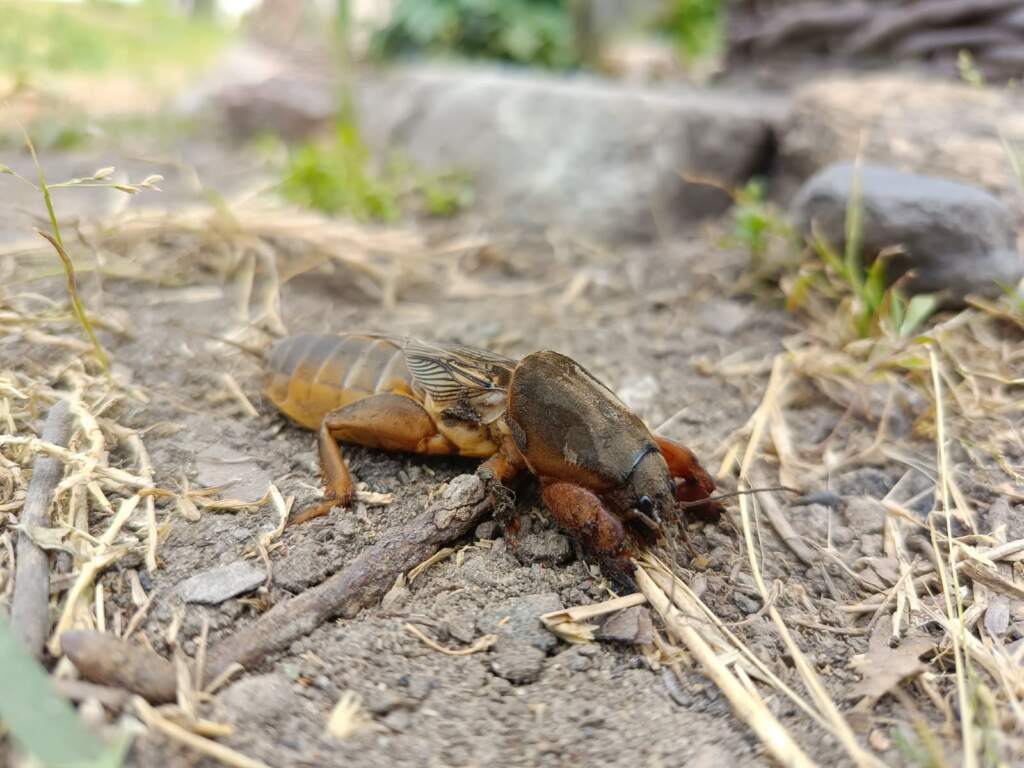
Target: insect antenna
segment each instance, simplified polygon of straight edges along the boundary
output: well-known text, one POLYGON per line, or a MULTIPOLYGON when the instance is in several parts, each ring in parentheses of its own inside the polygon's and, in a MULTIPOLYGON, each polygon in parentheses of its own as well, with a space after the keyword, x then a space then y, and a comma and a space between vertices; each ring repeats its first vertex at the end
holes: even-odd
POLYGON ((779 486, 752 488, 723 493, 692 501, 677 501, 677 506, 683 509, 698 507, 725 499, 743 495, 753 494, 761 492, 784 492, 799 495, 802 491, 786 486, 779 486))

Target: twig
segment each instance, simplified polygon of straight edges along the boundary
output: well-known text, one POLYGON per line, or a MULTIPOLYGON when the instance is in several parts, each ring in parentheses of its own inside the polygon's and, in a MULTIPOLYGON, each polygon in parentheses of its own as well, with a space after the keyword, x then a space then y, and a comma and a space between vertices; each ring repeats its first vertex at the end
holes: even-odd
POLYGON ((426 559, 441 547, 466 535, 492 508, 492 499, 481 479, 475 475, 460 475, 450 482, 437 507, 418 516, 405 526, 388 531, 373 545, 365 549, 350 565, 321 584, 292 599, 277 605, 257 620, 220 644, 211 655, 209 673, 213 678, 234 661, 248 667, 259 662, 269 653, 288 647, 293 641, 309 633, 325 621, 338 616, 353 617, 362 609, 378 601, 393 583, 396 576, 426 559))
MULTIPOLYGON (((460 475, 450 482, 436 508, 420 515, 406 525, 388 531, 373 545, 367 548, 344 569, 317 586, 296 597, 279 604, 212 650, 206 668, 206 677, 216 679, 234 664, 251 668, 270 653, 286 648, 297 639, 308 634, 325 621, 338 616, 353 617, 363 608, 376 603, 392 584, 396 576, 427 558, 441 547, 464 536, 492 509, 493 501, 483 480, 475 475, 460 475)), ((88 679, 98 683, 117 683, 155 702, 174 701, 176 684, 175 671, 171 663, 110 636, 87 632, 74 632, 62 634, 62 640, 70 637, 75 646, 64 651, 88 679), (91 668, 89 674, 78 664, 85 650, 94 651, 102 647, 107 649, 106 656, 118 655, 122 663, 110 664, 89 654, 91 668), (145 668, 137 667, 144 655, 154 662, 145 668), (125 667, 133 667, 131 676, 125 672, 125 667)))
MULTIPOLYGON (((51 497, 63 473, 63 464, 56 459, 45 455, 37 455, 33 464, 33 474, 19 519, 23 528, 18 537, 15 582, 11 608, 11 622, 15 633, 36 657, 41 655, 48 629, 50 588, 49 575, 49 560, 46 552, 32 541, 29 531, 33 528, 49 528, 51 497)), ((68 402, 61 399, 50 408, 42 433, 42 439, 50 443, 66 446, 71 432, 72 417, 68 402)))
POLYGON ((71 630, 60 635, 61 648, 85 679, 97 684, 120 687, 143 696, 154 703, 172 702, 176 699, 177 691, 176 671, 173 664, 145 647, 129 644, 111 635, 87 630, 71 630))

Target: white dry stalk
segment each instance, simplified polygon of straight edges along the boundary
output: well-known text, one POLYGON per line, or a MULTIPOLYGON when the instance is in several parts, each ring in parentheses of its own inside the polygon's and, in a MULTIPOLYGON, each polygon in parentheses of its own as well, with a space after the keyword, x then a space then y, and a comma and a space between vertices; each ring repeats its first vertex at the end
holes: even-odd
POLYGON ((936 409, 936 435, 937 459, 942 510, 946 520, 949 574, 942 562, 943 558, 934 524, 934 516, 928 516, 934 557, 940 578, 948 623, 947 632, 953 645, 956 681, 960 711, 960 725, 965 768, 974 768, 977 764, 973 732, 974 721, 973 704, 967 689, 965 662, 962 648, 967 636, 963 623, 963 611, 956 568, 952 532, 949 479, 950 475, 945 440, 945 416, 938 360, 934 348, 928 347, 936 409))
POLYGON ((151 729, 200 753, 212 757, 222 763, 233 768, 270 768, 265 763, 246 756, 228 747, 196 734, 164 717, 141 697, 136 696, 132 699, 133 707, 145 725, 151 729))
POLYGON ((135 495, 123 501, 107 529, 100 538, 98 543, 90 554, 89 558, 82 566, 78 576, 68 593, 60 616, 48 642, 47 647, 52 656, 61 656, 59 636, 73 625, 74 614, 79 600, 85 592, 93 583, 98 574, 126 553, 125 547, 114 547, 114 541, 124 524, 134 511, 142 497, 135 495))
MULTIPOLYGON (((837 739, 857 765, 882 768, 883 764, 860 746, 851 728, 822 684, 816 672, 792 636, 786 623, 776 607, 769 600, 770 593, 764 581, 755 547, 752 522, 752 506, 757 502, 753 496, 741 495, 739 500, 742 528, 752 575, 761 598, 784 644, 789 651, 804 684, 822 716, 830 722, 837 739)), ((773 363, 772 371, 766 391, 753 417, 751 434, 740 465, 740 483, 751 489, 750 471, 768 427, 768 422, 778 396, 778 391, 786 364, 785 355, 777 355, 773 363)))
POLYGON ((715 683, 729 701, 738 717, 755 732, 769 753, 783 765, 798 768, 810 768, 815 765, 772 714, 760 696, 749 690, 734 676, 706 642, 675 608, 668 597, 655 583, 642 566, 638 566, 636 573, 637 584, 673 634, 680 640, 700 663, 705 672, 715 683))

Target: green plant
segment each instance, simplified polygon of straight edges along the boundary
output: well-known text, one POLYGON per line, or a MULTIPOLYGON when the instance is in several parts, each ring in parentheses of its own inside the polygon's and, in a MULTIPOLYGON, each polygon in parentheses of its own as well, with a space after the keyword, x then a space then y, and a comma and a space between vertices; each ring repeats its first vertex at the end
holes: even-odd
POLYGON ((673 40, 682 59, 688 61, 717 54, 721 50, 723 42, 723 13, 721 0, 668 0, 655 25, 655 29, 673 40))
POLYGON ((390 21, 375 37, 375 48, 382 55, 390 57, 427 53, 493 59, 558 69, 570 68, 578 64, 574 43, 571 15, 566 0, 397 0, 390 21))
POLYGON ((0 719, 20 746, 47 767, 116 768, 122 764, 128 745, 127 737, 112 745, 104 744, 85 728, 71 707, 56 694, 47 673, 28 653, 14 634, 6 617, 0 612, 0 666, 4 675, 4 683, 0 687, 0 719))
POLYGON ((136 184, 111 181, 116 169, 108 167, 97 170, 92 176, 72 179, 52 184, 47 182, 34 145, 27 132, 23 131, 25 144, 31 156, 39 183, 34 183, 22 176, 6 165, 0 164, 0 175, 9 175, 32 187, 41 195, 48 217, 50 232, 37 231, 55 250, 62 264, 65 273, 69 298, 73 313, 90 341, 94 356, 104 371, 109 371, 109 358, 99 341, 78 292, 74 264, 66 250, 54 206, 51 191, 56 189, 73 188, 110 188, 129 194, 134 194, 142 189, 158 190, 157 183, 162 180, 162 176, 153 174, 136 184))
POLYGON ((863 224, 863 204, 861 192, 860 163, 855 168, 845 218, 845 247, 842 255, 812 226, 810 245, 819 262, 803 272, 789 287, 786 306, 793 308, 799 306, 810 289, 816 285, 833 298, 849 297, 852 325, 859 339, 887 333, 903 338, 911 336, 920 330, 939 306, 939 298, 931 294, 919 294, 907 299, 897 282, 890 285, 886 272, 886 262, 896 251, 882 251, 868 266, 864 265, 861 252, 863 224))
POLYGON ((93 72, 116 71, 145 74, 175 66, 187 69, 202 67, 221 46, 228 34, 211 20, 199 20, 175 11, 166 0, 147 0, 133 5, 91 2, 72 5, 61 3, 27 3, 20 0, 0 0, 0 17, 5 21, 0 27, 0 70, 25 78, 53 72, 93 72))
MULTIPOLYGON (((307 142, 289 150, 280 186, 283 196, 292 202, 328 213, 345 214, 362 221, 394 221, 406 210, 420 208, 429 215, 448 216, 455 214, 472 201, 472 191, 466 174, 454 171, 431 173, 421 171, 405 158, 393 155, 379 170, 361 139, 354 120, 341 118, 330 136, 323 140, 307 142)), ((266 150, 276 139, 263 137, 259 144, 266 150)))
POLYGON ((734 204, 732 211, 732 227, 730 235, 726 239, 726 245, 743 247, 748 250, 754 262, 762 262, 767 255, 774 239, 780 237, 791 243, 794 237, 793 228, 778 208, 767 201, 765 182, 759 178, 753 178, 744 187, 731 192, 734 204))
POLYGON ((332 135, 325 141, 308 142, 293 148, 289 153, 281 184, 281 192, 288 199, 301 205, 330 213, 345 213, 359 220, 394 220, 401 214, 395 186, 371 172, 369 153, 362 141, 354 120, 338 120, 332 135))

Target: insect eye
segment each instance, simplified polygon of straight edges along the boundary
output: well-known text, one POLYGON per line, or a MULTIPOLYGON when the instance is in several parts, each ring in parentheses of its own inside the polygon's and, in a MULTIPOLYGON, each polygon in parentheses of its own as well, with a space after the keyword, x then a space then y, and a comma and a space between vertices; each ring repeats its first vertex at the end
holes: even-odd
POLYGON ((649 496, 643 495, 638 502, 638 509, 643 513, 647 515, 651 515, 655 509, 652 501, 649 496))

